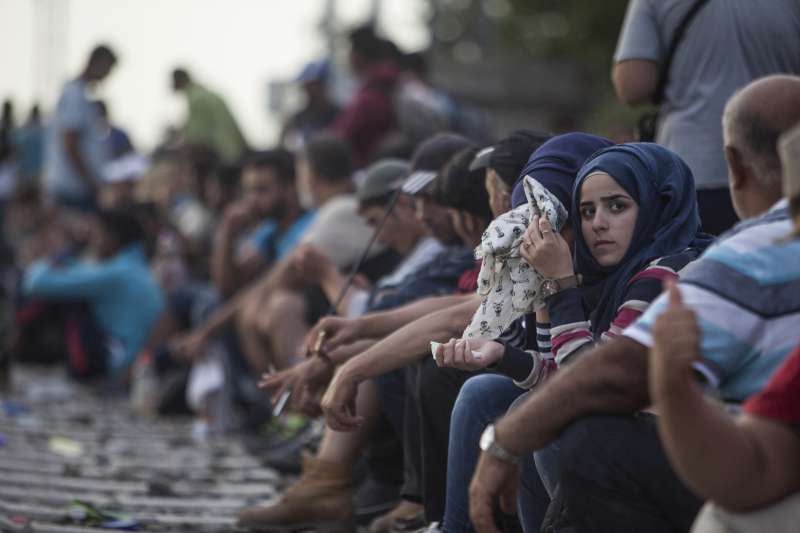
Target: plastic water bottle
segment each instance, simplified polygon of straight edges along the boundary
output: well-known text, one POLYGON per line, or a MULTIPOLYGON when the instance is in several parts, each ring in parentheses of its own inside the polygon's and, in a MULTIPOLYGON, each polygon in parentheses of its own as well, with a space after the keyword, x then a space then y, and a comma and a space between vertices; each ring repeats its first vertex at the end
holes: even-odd
POLYGON ((133 410, 138 414, 144 416, 154 416, 157 410, 158 380, 154 366, 153 357, 150 352, 144 352, 139 357, 135 365, 133 376, 133 381, 131 391, 131 401, 133 410))

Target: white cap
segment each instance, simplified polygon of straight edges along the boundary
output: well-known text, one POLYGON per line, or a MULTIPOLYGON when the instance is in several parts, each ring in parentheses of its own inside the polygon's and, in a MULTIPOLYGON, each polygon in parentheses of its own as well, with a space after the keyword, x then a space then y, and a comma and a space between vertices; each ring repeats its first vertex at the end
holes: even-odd
POLYGON ((147 170, 149 165, 147 158, 134 152, 131 152, 127 154, 111 161, 105 165, 103 175, 103 181, 107 184, 112 184, 127 181, 138 181, 147 170))

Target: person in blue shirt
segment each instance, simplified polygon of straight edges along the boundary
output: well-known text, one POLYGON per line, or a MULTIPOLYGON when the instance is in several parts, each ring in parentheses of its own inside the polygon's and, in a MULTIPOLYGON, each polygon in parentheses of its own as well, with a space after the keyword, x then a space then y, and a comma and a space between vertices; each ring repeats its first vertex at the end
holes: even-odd
POLYGON ((63 309, 64 343, 71 373, 77 377, 92 377, 105 374, 119 376, 125 373, 142 346, 163 309, 163 296, 149 269, 144 247, 145 233, 135 214, 123 211, 102 211, 97 214, 89 244, 89 258, 62 263, 51 259, 41 259, 31 264, 24 273, 23 290, 24 297, 46 304, 60 305, 63 309))

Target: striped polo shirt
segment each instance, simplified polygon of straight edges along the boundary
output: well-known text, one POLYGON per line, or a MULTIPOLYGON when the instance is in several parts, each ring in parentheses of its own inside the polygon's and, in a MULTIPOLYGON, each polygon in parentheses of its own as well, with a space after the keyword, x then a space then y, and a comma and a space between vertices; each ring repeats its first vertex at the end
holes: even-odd
MULTIPOLYGON (((788 202, 784 199, 762 216, 740 223, 682 272, 679 287, 684 303, 695 311, 701 328, 701 359, 694 366, 726 401, 739 402, 761 389, 769 378, 800 340, 800 239, 787 240, 793 228, 788 211, 788 202)), ((668 303, 662 294, 638 320, 624 331, 624 335, 648 347, 653 346, 652 325, 668 303)))

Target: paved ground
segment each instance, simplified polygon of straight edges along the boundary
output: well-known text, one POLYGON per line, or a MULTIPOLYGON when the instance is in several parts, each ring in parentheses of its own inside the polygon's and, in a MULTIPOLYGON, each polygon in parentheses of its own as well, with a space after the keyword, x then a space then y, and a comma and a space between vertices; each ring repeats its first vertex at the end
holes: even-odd
POLYGON ((185 420, 149 420, 132 416, 124 398, 114 398, 72 385, 57 372, 28 369, 14 373, 14 393, 2 397, 0 416, 0 531, 71 532, 109 531, 97 525, 105 518, 91 519, 91 510, 74 502, 78 500, 104 513, 120 514, 141 524, 140 531, 229 531, 233 529, 235 511, 241 507, 273 498, 285 483, 276 471, 263 467, 258 459, 249 454, 237 439, 227 438, 199 444, 191 439, 191 424, 185 420))

